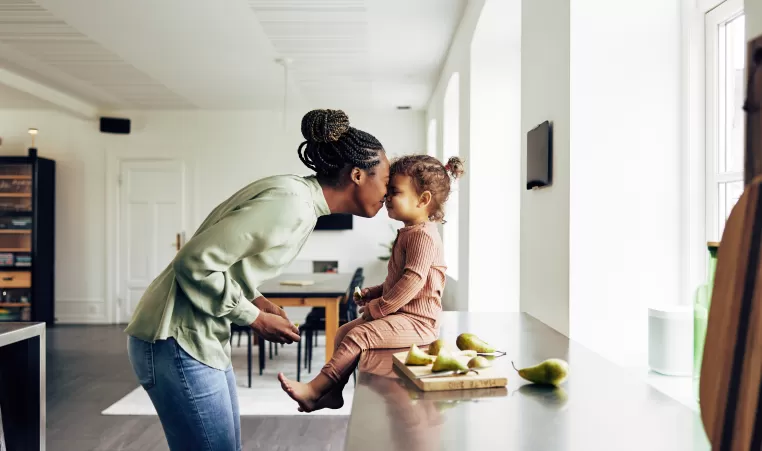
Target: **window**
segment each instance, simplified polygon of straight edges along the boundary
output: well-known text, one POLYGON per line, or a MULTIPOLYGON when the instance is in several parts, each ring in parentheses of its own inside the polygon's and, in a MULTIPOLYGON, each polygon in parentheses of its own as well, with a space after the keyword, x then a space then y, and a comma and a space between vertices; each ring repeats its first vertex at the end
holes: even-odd
MULTIPOLYGON (((443 141, 444 161, 446 162, 450 157, 459 155, 459 74, 454 72, 448 83, 443 102, 443 141)), ((459 202, 456 182, 453 186, 453 190, 445 207, 445 219, 446 223, 443 228, 443 242, 445 250, 445 258, 447 266, 447 275, 456 280, 458 279, 459 245, 459 202)))
POLYGON ((706 159, 706 221, 707 241, 720 241, 726 220, 743 191, 744 149, 744 118, 743 103, 746 47, 745 22, 742 0, 727 0, 706 14, 706 159))
POLYGON ((431 119, 429 122, 427 134, 427 153, 429 156, 436 157, 437 155, 437 123, 436 119, 431 119))

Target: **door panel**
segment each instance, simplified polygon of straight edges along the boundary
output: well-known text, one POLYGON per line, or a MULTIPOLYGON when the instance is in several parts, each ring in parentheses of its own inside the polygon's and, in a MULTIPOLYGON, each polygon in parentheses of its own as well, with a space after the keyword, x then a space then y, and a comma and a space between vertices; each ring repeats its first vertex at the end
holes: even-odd
POLYGON ((177 235, 184 236, 185 201, 184 190, 184 167, 182 161, 166 160, 147 161, 143 160, 127 160, 120 163, 119 250, 120 262, 117 280, 120 306, 120 322, 128 322, 140 298, 149 284, 173 259, 177 251, 177 235))

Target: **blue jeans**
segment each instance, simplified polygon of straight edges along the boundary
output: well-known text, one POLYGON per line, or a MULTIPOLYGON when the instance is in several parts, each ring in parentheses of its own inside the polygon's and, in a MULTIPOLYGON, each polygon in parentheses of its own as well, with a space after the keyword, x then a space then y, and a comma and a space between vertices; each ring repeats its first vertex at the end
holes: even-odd
POLYGON ((232 366, 225 371, 212 368, 196 360, 184 351, 173 338, 149 343, 130 336, 128 340, 128 353, 130 361, 140 384, 147 392, 159 416, 170 450, 229 451, 241 450, 240 417, 235 377, 232 366))

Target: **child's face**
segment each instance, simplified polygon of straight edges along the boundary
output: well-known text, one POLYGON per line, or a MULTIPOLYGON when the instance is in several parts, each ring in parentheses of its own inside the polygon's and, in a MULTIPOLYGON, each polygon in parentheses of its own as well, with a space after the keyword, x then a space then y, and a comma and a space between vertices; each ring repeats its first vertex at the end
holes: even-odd
POLYGON ((389 216, 393 219, 401 221, 408 225, 424 221, 428 219, 428 203, 425 196, 418 195, 409 176, 396 174, 391 179, 388 188, 388 192, 386 200, 386 206, 389 216))

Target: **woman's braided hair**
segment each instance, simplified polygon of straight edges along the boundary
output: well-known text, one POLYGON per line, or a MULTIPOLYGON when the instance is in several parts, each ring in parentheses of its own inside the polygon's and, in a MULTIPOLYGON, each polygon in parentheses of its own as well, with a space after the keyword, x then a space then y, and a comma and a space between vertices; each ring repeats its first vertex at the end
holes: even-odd
POLYGON ((444 223, 444 205, 447 201, 451 192, 451 180, 456 180, 462 177, 465 172, 464 162, 458 157, 452 156, 444 166, 437 158, 426 155, 410 155, 401 157, 392 162, 390 170, 391 175, 404 175, 409 176, 418 195, 426 191, 430 192, 432 196, 429 220, 444 223))
POLYGON ((301 132, 306 141, 299 146, 298 151, 301 161, 309 168, 315 171, 319 177, 330 184, 340 184, 343 175, 355 167, 365 170, 369 170, 380 163, 380 153, 384 151, 383 146, 374 136, 350 126, 348 116, 341 110, 319 109, 308 112, 303 118, 301 125, 301 132))

